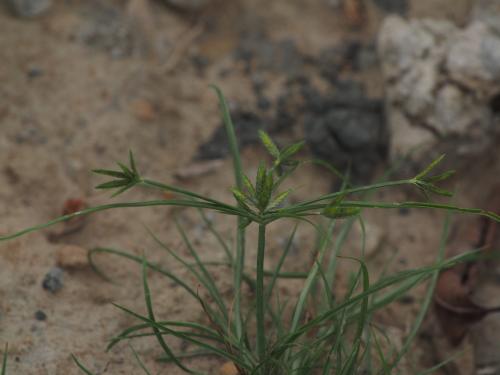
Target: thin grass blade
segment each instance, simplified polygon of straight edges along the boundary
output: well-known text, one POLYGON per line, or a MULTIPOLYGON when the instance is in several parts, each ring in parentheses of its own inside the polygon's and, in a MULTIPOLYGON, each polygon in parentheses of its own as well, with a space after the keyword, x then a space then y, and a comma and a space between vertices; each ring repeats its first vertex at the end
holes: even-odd
POLYGON ((204 265, 201 261, 197 253, 183 228, 176 219, 175 223, 184 243, 187 247, 191 255, 194 259, 201 272, 203 277, 199 274, 198 279, 207 289, 217 305, 224 318, 224 322, 229 322, 228 310, 226 305, 212 277, 204 265))
POLYGON ((3 355, 1 373, 0 371, 0 375, 7 375, 7 364, 8 348, 8 344, 6 344, 5 347, 3 355))
POLYGON ((217 241, 221 246, 227 258, 227 260, 230 266, 234 266, 234 259, 233 255, 232 255, 229 247, 226 242, 221 235, 215 228, 212 221, 208 219, 207 215, 205 214, 204 210, 200 209, 198 210, 199 212, 201 217, 210 233, 214 236, 217 241))
MULTIPOLYGON (((111 279, 106 275, 97 267, 93 258, 94 254, 105 253, 119 256, 133 261, 141 265, 143 261, 142 258, 126 252, 121 250, 106 248, 98 247, 90 250, 88 255, 89 257, 89 262, 93 270, 105 279, 109 281, 111 279)), ((183 281, 169 271, 165 270, 158 266, 149 262, 146 262, 149 268, 167 277, 180 286, 185 290, 194 298, 198 301, 199 297, 197 293, 188 285, 183 281)))
POLYGON ((144 364, 140 358, 138 354, 131 344, 129 344, 129 346, 137 362, 146 375, 152 375, 151 373, 144 364))
MULTIPOLYGON (((147 262, 143 258, 142 267, 142 276, 143 282, 144 296, 149 318, 150 321, 156 323, 155 317, 152 304, 151 294, 148 283, 147 278, 147 262)), ((158 342, 166 354, 167 356, 171 356, 174 362, 178 367, 186 372, 191 374, 195 374, 195 372, 189 369, 182 364, 174 355, 174 354, 163 338, 160 331, 157 326, 152 326, 153 331, 156 337, 158 342)))
MULTIPOLYGON (((116 307, 130 315, 136 318, 149 324, 151 328, 155 328, 159 331, 163 330, 171 335, 187 341, 192 343, 195 345, 210 351, 215 355, 232 361, 245 368, 246 364, 242 360, 242 359, 230 353, 226 350, 220 349, 214 345, 210 345, 205 342, 196 339, 187 335, 183 332, 179 332, 165 327, 150 319, 149 318, 136 313, 131 310, 117 304, 111 303, 116 307)), ((178 357, 173 356, 171 361, 175 361, 178 357)), ((169 353, 165 355, 170 356, 169 353)))
MULTIPOLYGON (((347 362, 343 369, 342 368, 341 374, 350 374, 355 373, 360 361, 358 361, 358 358, 361 346, 362 340, 363 335, 366 324, 366 320, 368 312, 369 295, 366 295, 361 301, 361 312, 358 321, 358 326, 356 335, 355 335, 353 348, 350 355, 347 360, 347 362)), ((355 261, 360 264, 360 270, 361 278, 362 282, 363 292, 367 292, 370 286, 368 269, 363 261, 355 258, 348 258, 355 261)))
POLYGON ((96 375, 93 373, 89 370, 80 362, 79 361, 72 353, 71 356, 73 360, 80 369, 81 370, 86 374, 89 375, 96 375))

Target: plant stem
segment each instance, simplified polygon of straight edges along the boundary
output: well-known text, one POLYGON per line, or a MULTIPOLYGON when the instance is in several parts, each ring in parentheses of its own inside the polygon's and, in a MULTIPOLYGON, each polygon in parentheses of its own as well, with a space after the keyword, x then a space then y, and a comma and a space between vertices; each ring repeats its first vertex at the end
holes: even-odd
POLYGON ((165 184, 155 181, 146 179, 142 179, 140 183, 141 185, 146 186, 151 188, 155 188, 163 190, 170 191, 186 196, 204 201, 218 205, 226 208, 230 208, 233 206, 218 201, 184 189, 178 188, 177 187, 165 184))
POLYGON ((346 196, 344 195, 359 193, 378 189, 382 188, 398 186, 405 185, 414 185, 414 179, 403 179, 405 180, 390 181, 386 181, 365 186, 357 187, 336 192, 324 195, 318 198, 302 202, 295 205, 289 207, 289 208, 294 207, 306 206, 312 204, 324 201, 333 199, 339 196, 346 196))
POLYGON ((235 326, 237 338, 240 340, 243 340, 243 328, 241 312, 241 286, 244 272, 245 262, 245 229, 241 227, 242 222, 242 218, 239 216, 237 221, 238 225, 236 241, 236 259, 234 276, 235 290, 234 312, 235 314, 235 326))
POLYGON ((265 300, 264 291, 264 267, 265 245, 265 237, 266 225, 260 223, 258 233, 258 244, 256 284, 256 314, 257 336, 257 351, 259 360, 261 363, 264 359, 266 351, 265 324, 264 319, 264 298, 265 300))

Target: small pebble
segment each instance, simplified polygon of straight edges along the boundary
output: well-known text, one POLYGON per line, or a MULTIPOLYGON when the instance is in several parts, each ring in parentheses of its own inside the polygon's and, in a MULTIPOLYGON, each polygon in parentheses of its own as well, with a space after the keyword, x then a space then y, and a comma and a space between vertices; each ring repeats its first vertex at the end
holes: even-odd
POLYGON ((220 367, 219 374, 222 375, 238 375, 239 373, 236 367, 233 362, 226 362, 225 364, 220 367))
POLYGON ((408 216, 410 213, 410 209, 405 207, 403 207, 398 210, 399 215, 404 216, 408 216))
POLYGON ((44 72, 43 71, 41 68, 34 67, 32 68, 31 68, 27 71, 27 75, 29 79, 32 79, 37 78, 43 75, 44 72))
POLYGON ((56 262, 59 267, 66 269, 72 269, 83 268, 88 266, 88 253, 87 249, 74 245, 66 245, 56 250, 56 262))
POLYGON ((144 99, 138 99, 133 101, 131 105, 131 110, 136 118, 142 121, 154 121, 157 117, 157 112, 152 103, 144 99))
POLYGON ((52 293, 55 293, 59 291, 63 286, 63 270, 58 267, 54 267, 49 270, 49 271, 45 276, 42 283, 42 287, 46 290, 52 293))
POLYGON ((404 304, 411 304, 415 302, 415 298, 413 296, 409 295, 407 295, 400 297, 398 300, 399 303, 404 304))
POLYGON ((46 313, 41 310, 37 310, 35 313, 35 319, 39 321, 44 321, 48 318, 47 317, 46 313))

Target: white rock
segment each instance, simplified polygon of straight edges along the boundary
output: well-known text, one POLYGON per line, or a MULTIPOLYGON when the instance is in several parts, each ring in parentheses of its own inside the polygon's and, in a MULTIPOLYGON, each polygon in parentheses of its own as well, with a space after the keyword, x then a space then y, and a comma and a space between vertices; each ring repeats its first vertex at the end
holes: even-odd
POLYGON ((422 57, 433 46, 434 42, 432 37, 429 33, 418 27, 416 23, 408 23, 403 18, 396 16, 389 16, 383 24, 378 37, 378 42, 380 58, 385 75, 389 77, 394 77, 411 68, 415 60, 422 57))
POLYGON ((428 147, 435 142, 435 137, 430 131, 422 127, 415 126, 410 123, 406 116, 404 116, 397 108, 393 108, 388 111, 388 120, 391 126, 391 153, 390 157, 394 160, 408 154, 409 151, 418 149, 419 150, 424 150, 426 146, 428 147))
POLYGON ((485 124, 491 120, 488 108, 484 106, 478 105, 477 101, 462 91, 456 85, 445 85, 437 91, 435 98, 435 110, 433 116, 429 119, 429 123, 442 135, 454 135, 465 136, 470 135, 472 128, 476 127, 476 124, 485 124))
POLYGON ((425 113, 432 109, 434 102, 432 94, 437 83, 437 76, 436 67, 431 63, 421 63, 416 65, 407 74, 403 76, 398 86, 398 92, 400 97, 403 101, 403 105, 408 113, 415 116, 425 113))
POLYGON ((495 30, 496 32, 500 32, 500 0, 476 0, 475 5, 472 12, 472 21, 479 21, 487 25, 491 28, 495 30))
POLYGON ((485 36, 481 43, 481 49, 480 53, 484 68, 485 68, 493 78, 494 81, 500 79, 500 36, 490 33, 485 36))
POLYGON ((446 67, 451 77, 458 82, 460 82, 469 87, 479 87, 486 82, 490 82, 495 78, 491 73, 492 67, 486 69, 482 59, 484 54, 482 45, 484 40, 491 33, 485 24, 479 23, 474 23, 466 29, 455 36, 454 42, 451 46, 446 59, 446 67))
POLYGON ((399 17, 393 16, 387 18, 382 27, 378 39, 378 50, 386 85, 386 95, 387 115, 391 131, 391 148, 390 153, 393 158, 406 153, 418 146, 418 151, 413 153, 412 160, 426 162, 430 151, 437 153, 445 152, 460 155, 471 155, 486 151, 492 145, 493 133, 498 128, 490 104, 491 100, 500 92, 500 33, 496 33, 492 27, 479 21, 474 21, 464 29, 459 29, 448 22, 432 20, 417 20, 407 21, 399 17), (450 152, 450 141, 454 142, 450 152))

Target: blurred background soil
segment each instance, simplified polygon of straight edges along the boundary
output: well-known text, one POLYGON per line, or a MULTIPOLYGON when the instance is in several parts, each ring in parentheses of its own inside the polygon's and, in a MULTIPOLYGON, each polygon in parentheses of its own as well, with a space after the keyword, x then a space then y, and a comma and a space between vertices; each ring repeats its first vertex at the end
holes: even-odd
MULTIPOLYGON (((6 1, 0 8, 0 235, 45 222, 61 214, 68 199, 76 199, 90 206, 111 202, 109 195, 92 189, 103 180, 89 172, 93 168, 112 168, 115 161, 125 161, 129 149, 134 151, 139 170, 149 178, 181 186, 224 201, 231 201, 232 170, 220 129, 221 121, 216 98, 208 84, 217 84, 228 98, 243 150, 244 165, 252 177, 265 153, 257 143, 256 128, 266 129, 282 145, 305 137, 309 144, 300 157, 322 157, 344 168, 351 163, 354 182, 363 184, 379 176, 397 161, 391 147, 391 129, 387 121, 386 81, 380 67, 377 40, 382 21, 393 13, 405 19, 440 19, 462 28, 469 22, 474 0, 329 1, 325 0, 103 1, 55 0, 46 11, 30 16, 30 9, 11 11, 15 1, 6 1), (326 127, 337 133, 330 140, 326 127)), ((159 207, 144 209, 113 210, 91 215, 71 233, 63 234, 64 224, 0 244, 0 345, 9 342, 9 374, 79 374, 70 357, 72 352, 96 374, 133 374, 141 372, 128 346, 122 344, 105 353, 106 342, 133 321, 109 303, 113 302, 144 313, 139 266, 108 256, 97 256, 98 263, 113 282, 105 282, 69 245, 85 249, 104 245, 146 255, 166 267, 186 275, 152 240, 144 226, 151 228, 162 240, 186 253, 172 220, 175 216, 185 225, 204 259, 223 259, 223 253, 195 211, 159 207)), ((390 272, 431 264, 435 260, 444 214, 428 211, 404 210, 367 212, 369 264, 375 275, 390 260, 390 272)), ((470 156, 452 156, 448 163, 461 171, 451 187, 457 191, 457 203, 484 207, 500 172, 498 142, 470 156)), ((149 275, 158 319, 204 319, 201 309, 176 286, 158 275, 149 275)), ((425 289, 420 287, 379 315, 377 322, 395 342, 401 342, 408 333, 425 289)), ((293 199, 301 199, 328 192, 339 184, 318 167, 302 168, 289 184, 298 188, 293 199)), ((420 336, 410 354, 409 366, 401 372, 410 374, 443 361, 431 328, 420 336)), ((301 227, 287 269, 301 272, 311 259, 315 236, 301 227)), ((133 346, 154 374, 181 374, 174 366, 154 361, 162 351, 152 340, 137 340, 133 346)), ((277 261, 278 252, 292 229, 292 222, 273 224, 269 238, 269 262, 277 261)), ((217 375, 222 362, 209 356, 187 361, 203 371, 217 375)), ((376 199, 395 201, 422 198, 407 190, 389 190, 375 194, 376 199)), ((160 192, 137 189, 113 200, 162 199, 160 192)), ((210 218, 226 237, 233 238, 233 219, 215 215, 210 218)), ((226 269, 214 270, 230 298, 232 281, 226 269)), ((474 351, 468 340, 461 370, 474 367, 474 351)), ((359 228, 355 228, 345 252, 359 253, 359 228)), ((281 288, 292 297, 300 290, 300 282, 289 282, 281 288)), ((350 277, 347 269, 338 275, 340 286, 350 277)), ((172 343, 177 351, 189 350, 188 344, 172 343)), ((251 229, 248 249, 256 242, 251 229)))

